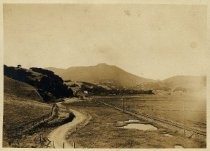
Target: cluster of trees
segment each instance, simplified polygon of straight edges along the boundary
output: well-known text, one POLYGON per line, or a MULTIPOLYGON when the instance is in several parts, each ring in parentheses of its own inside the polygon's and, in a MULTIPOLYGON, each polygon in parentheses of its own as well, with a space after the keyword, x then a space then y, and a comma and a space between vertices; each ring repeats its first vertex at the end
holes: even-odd
POLYGON ((118 88, 107 89, 100 86, 94 85, 93 84, 91 85, 85 82, 85 83, 82 84, 80 90, 84 92, 87 91, 88 93, 88 95, 125 95, 142 94, 154 94, 152 90, 138 90, 128 89, 122 88, 116 89, 118 88))
POLYGON ((4 66, 4 75, 5 75, 13 79, 27 83, 31 84, 31 85, 35 83, 33 83, 34 81, 30 78, 28 78, 32 75, 31 74, 30 72, 27 72, 27 70, 22 68, 18 65, 17 69, 16 67, 9 67, 5 65, 4 66))
POLYGON ((173 92, 179 91, 186 92, 186 89, 182 87, 177 87, 175 88, 174 88, 173 92))
POLYGON ((39 83, 39 88, 43 90, 46 90, 52 93, 56 98, 67 97, 73 96, 73 91, 69 88, 68 87, 64 82, 61 77, 58 77, 60 76, 54 74, 54 72, 40 68, 33 68, 35 67, 29 69, 33 70, 32 71, 40 73, 43 75, 39 83))
POLYGON ((73 91, 69 88, 68 87, 60 77, 56 75, 51 71, 45 69, 39 68, 34 68, 36 67, 30 68, 30 70, 19 67, 9 67, 5 65, 4 66, 4 74, 9 77, 13 79, 27 83, 35 87, 38 91, 42 97, 45 101, 51 101, 55 99, 66 97, 70 97, 73 96, 73 91))

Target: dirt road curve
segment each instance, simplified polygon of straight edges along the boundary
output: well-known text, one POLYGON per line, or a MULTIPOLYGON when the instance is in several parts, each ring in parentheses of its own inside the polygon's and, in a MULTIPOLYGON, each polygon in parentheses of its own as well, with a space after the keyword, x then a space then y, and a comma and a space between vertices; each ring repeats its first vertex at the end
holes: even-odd
MULTIPOLYGON (((67 132, 71 129, 75 128, 76 125, 80 123, 86 119, 86 116, 79 112, 74 110, 70 110, 75 116, 75 117, 72 122, 70 122, 59 127, 52 131, 48 136, 49 140, 52 140, 50 141, 54 142, 54 147, 57 148, 63 148, 63 144, 64 144, 64 148, 71 148, 73 147, 72 144, 70 144, 66 141, 65 136, 67 132)), ((53 145, 50 146, 53 147, 53 145)), ((53 144, 52 142, 51 144, 53 144)))

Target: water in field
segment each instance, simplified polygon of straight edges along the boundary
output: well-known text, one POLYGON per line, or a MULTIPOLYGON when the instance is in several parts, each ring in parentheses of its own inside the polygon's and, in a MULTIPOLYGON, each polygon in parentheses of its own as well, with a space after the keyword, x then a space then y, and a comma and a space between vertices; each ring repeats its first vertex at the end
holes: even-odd
POLYGON ((183 146, 179 145, 175 145, 174 148, 185 148, 183 146))
POLYGON ((173 137, 173 135, 169 134, 163 134, 164 136, 169 137, 173 137))
POLYGON ((133 124, 128 124, 124 126, 123 127, 123 128, 130 129, 136 129, 145 131, 148 130, 157 130, 157 127, 154 126, 150 124, 146 124, 132 123, 133 124))
POLYGON ((108 97, 104 97, 96 98, 96 100, 99 100, 122 109, 123 108, 128 111, 138 114, 142 114, 161 119, 171 121, 202 130, 202 131, 206 131, 206 98, 203 96, 196 96, 196 97, 191 95, 173 96, 144 95, 139 95, 141 96, 122 96, 108 97))

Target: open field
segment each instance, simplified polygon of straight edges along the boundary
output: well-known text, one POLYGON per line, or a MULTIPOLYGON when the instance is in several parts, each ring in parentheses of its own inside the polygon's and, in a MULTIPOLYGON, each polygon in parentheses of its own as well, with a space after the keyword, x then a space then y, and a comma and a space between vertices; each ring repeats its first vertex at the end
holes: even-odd
POLYGON ((195 128, 204 132, 206 132, 206 101, 204 96, 202 97, 194 97, 187 95, 167 95, 163 96, 157 95, 143 95, 139 96, 134 96, 136 97, 128 96, 124 96, 118 97, 120 96, 112 97, 99 97, 94 99, 101 101, 102 101, 117 107, 130 111, 134 113, 148 115, 157 118, 175 122, 190 127, 195 128))
POLYGON ((49 114, 51 110, 51 108, 50 106, 43 103, 38 103, 34 101, 28 102, 21 101, 16 99, 17 100, 11 100, 6 97, 5 100, 6 100, 4 103, 4 124, 6 129, 14 129, 22 125, 32 121, 43 116, 44 115, 49 114))
MULTIPOLYGON (((130 115, 121 112, 110 107, 108 107, 95 100, 88 100, 90 101, 85 101, 73 102, 65 105, 66 106, 77 111, 91 115, 92 117, 89 123, 84 127, 80 129, 68 136, 67 136, 69 143, 75 142, 76 147, 93 148, 174 148, 175 145, 180 145, 186 148, 196 148, 205 147, 206 143, 200 140, 187 138, 180 135, 174 131, 171 131, 165 128, 155 125, 158 129, 154 131, 146 131, 131 129, 125 129, 121 127, 117 127, 116 124, 119 121, 125 121, 133 119, 137 119, 130 115), (172 135, 172 137, 168 137, 162 134, 165 132, 172 135)), ((139 120, 143 123, 147 123, 147 121, 139 120)))
POLYGON ((15 139, 15 135, 19 132, 21 126, 27 125, 27 123, 33 122, 39 120, 44 116, 48 115, 51 111, 51 106, 31 100, 32 101, 23 101, 17 98, 16 99, 12 98, 12 99, 7 96, 4 99, 4 109, 3 126, 5 137, 7 137, 9 139, 15 139))

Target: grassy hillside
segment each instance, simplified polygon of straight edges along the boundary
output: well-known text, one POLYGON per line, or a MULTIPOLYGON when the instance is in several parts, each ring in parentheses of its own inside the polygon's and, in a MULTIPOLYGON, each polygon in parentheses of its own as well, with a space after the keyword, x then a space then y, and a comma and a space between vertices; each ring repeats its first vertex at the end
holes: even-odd
POLYGON ((25 83, 11 79, 11 78, 4 76, 4 105, 3 126, 3 134, 4 146, 5 146, 9 145, 7 143, 14 140, 16 135, 17 132, 18 134, 19 127, 20 127, 28 123, 36 120, 43 116, 44 116, 50 113, 51 109, 51 105, 44 103, 42 103, 42 99, 39 95, 34 87, 25 83))
POLYGON ((30 98, 31 100, 42 101, 43 101, 42 98, 35 88, 30 85, 23 82, 17 81, 6 76, 4 76, 4 92, 7 97, 8 94, 11 98, 12 96, 16 97, 23 98, 21 99, 30 98))

